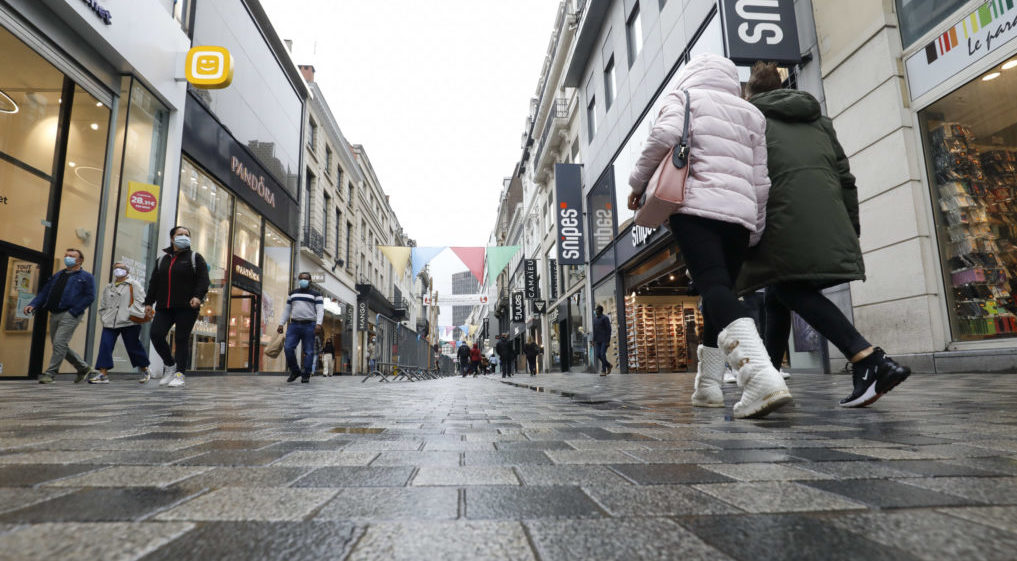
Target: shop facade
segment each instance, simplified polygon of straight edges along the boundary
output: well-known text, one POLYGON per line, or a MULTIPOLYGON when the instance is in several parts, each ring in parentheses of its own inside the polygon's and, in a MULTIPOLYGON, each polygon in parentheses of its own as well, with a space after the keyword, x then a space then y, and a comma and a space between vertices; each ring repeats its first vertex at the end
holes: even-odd
MULTIPOLYGON (((576 46, 565 74, 565 85, 577 88, 582 111, 580 130, 576 138, 583 163, 582 176, 588 268, 584 290, 569 305, 582 307, 580 313, 570 309, 571 315, 589 320, 599 304, 612 321, 612 336, 606 355, 620 372, 667 372, 695 370, 695 349, 701 337, 702 319, 697 296, 690 292, 684 262, 667 227, 647 228, 633 225, 634 213, 627 208, 628 178, 663 104, 664 95, 674 89, 684 64, 699 53, 712 53, 735 57, 734 51, 745 46, 726 43, 733 35, 724 28, 739 23, 722 18, 726 3, 703 0, 683 3, 620 0, 589 4, 581 22, 576 46)), ((783 36, 794 39, 792 46, 777 45, 795 54, 781 61, 787 86, 809 91, 823 103, 825 98, 818 66, 809 54, 817 49, 810 2, 778 3, 783 36)), ((796 368, 823 369, 828 346, 801 322, 796 322, 794 335, 789 342, 790 362, 796 368)), ((750 60, 738 60, 741 80, 748 81, 750 60)), ((850 313, 850 302, 837 304, 850 313)), ((759 58, 773 59, 760 51, 759 58)))
MULTIPOLYGON (((180 144, 186 89, 173 79, 176 56, 187 51, 190 43, 180 21, 161 4, 110 0, 101 14, 78 2, 50 0, 40 2, 0 1, 0 208, 0 323, 0 377, 36 376, 45 366, 51 352, 44 313, 29 317, 21 311, 51 274, 61 269, 64 249, 78 248, 84 256, 84 269, 94 274, 99 289, 111 280, 112 265, 119 260, 129 267, 134 277, 144 283, 156 255, 161 230, 173 214, 177 179, 178 151, 167 148, 180 144)), ((93 305, 70 343, 89 362, 94 362, 101 326, 93 305)), ((116 350, 115 369, 130 369, 125 352, 116 350)))

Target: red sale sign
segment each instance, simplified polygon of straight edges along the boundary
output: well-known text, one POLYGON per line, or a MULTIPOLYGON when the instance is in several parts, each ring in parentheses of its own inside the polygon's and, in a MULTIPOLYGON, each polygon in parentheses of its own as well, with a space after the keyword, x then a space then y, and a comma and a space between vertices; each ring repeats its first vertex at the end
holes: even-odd
POLYGON ((128 200, 125 206, 125 217, 150 222, 156 222, 158 217, 158 197, 160 190, 159 186, 130 181, 128 184, 128 200))

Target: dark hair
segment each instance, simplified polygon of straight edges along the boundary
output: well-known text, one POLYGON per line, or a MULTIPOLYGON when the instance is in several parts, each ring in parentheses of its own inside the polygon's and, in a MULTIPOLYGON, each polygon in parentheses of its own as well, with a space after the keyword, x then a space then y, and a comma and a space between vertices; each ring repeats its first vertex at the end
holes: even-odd
POLYGON ((604 309, 602 305, 597 305, 595 309, 595 311, 600 312, 602 313, 604 309))
POLYGON ((303 276, 306 275, 307 275, 309 281, 311 277, 311 273, 305 271, 303 272, 298 273, 298 279, 303 276))
POLYGON ((74 248, 68 248, 64 251, 72 251, 77 253, 78 257, 82 263, 84 262, 84 258, 83 254, 80 249, 74 248))
POLYGON ((170 231, 170 236, 171 240, 173 239, 178 229, 182 229, 187 230, 188 234, 189 235, 190 235, 190 231, 189 227, 181 225, 175 225, 170 231))
POLYGON ((769 62, 758 61, 752 66, 750 77, 747 86, 749 96, 778 89, 782 87, 782 80, 778 71, 777 63, 769 62))

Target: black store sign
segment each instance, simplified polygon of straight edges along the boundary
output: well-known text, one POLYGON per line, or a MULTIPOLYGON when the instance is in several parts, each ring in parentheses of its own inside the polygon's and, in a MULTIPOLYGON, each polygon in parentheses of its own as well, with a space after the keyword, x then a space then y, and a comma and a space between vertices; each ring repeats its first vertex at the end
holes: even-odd
POLYGON ((544 300, 532 300, 532 309, 533 313, 538 314, 545 314, 547 311, 547 302, 544 300))
POLYGON ((584 223, 582 213, 582 196, 581 165, 555 163, 555 182, 557 205, 557 212, 555 220, 557 225, 558 245, 558 258, 561 265, 578 265, 585 264, 585 244, 584 223))
POLYGON ((232 256, 232 284, 237 287, 255 294, 261 294, 262 290, 262 270, 253 264, 237 256, 232 256))
POLYGON ((488 316, 483 319, 483 325, 481 334, 479 338, 485 338, 489 337, 489 325, 490 321, 488 316))
POLYGON ((183 150, 217 179, 228 186, 230 190, 291 237, 297 238, 299 230, 299 205, 278 181, 266 170, 257 161, 196 99, 190 97, 186 103, 183 139, 183 150))
POLYGON ((513 291, 511 299, 511 322, 521 322, 525 321, 525 304, 524 293, 521 291, 513 291))
POLYGON ((552 258, 549 262, 549 275, 550 297, 552 301, 558 299, 558 261, 552 258))
POLYGON ((801 56, 795 12, 794 0, 720 0, 720 11, 722 18, 728 58, 739 64, 751 64, 757 61, 772 61, 782 65, 793 65, 801 62, 801 56))
POLYGON ((537 263, 537 259, 525 259, 524 263, 525 298, 534 299, 539 297, 537 263))
POLYGON ((357 331, 363 332, 368 331, 368 305, 366 300, 358 298, 357 305, 357 331))

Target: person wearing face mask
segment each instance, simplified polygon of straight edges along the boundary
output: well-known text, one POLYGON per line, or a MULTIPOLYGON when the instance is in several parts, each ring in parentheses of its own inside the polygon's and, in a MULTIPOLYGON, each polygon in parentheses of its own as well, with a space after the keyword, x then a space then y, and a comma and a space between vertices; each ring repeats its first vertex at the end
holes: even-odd
POLYGON ((71 248, 65 251, 63 262, 65 267, 48 280, 33 300, 22 310, 28 315, 37 310, 49 311, 49 330, 53 350, 49 366, 45 372, 38 377, 38 382, 42 384, 53 383, 61 363, 66 359, 77 371, 76 383, 80 383, 94 372, 78 353, 69 347, 69 343, 77 327, 81 322, 86 311, 96 298, 94 277, 82 269, 83 255, 80 250, 71 248))
POLYGON ((320 293, 310 287, 311 275, 305 271, 298 275, 298 287, 290 292, 284 308, 281 322, 277 329, 279 333, 283 333, 285 324, 289 321, 284 348, 287 365, 290 375, 287 382, 294 382, 299 376, 302 383, 309 383, 314 364, 315 350, 315 335, 322 334, 322 322, 324 317, 323 298, 320 293), (303 356, 302 371, 297 362, 296 348, 299 343, 301 347, 303 356))
POLYGON ((201 254, 192 250, 189 228, 182 226, 175 226, 170 230, 171 246, 164 249, 165 255, 159 259, 149 281, 148 292, 144 300, 146 312, 150 314, 154 305, 155 313, 151 332, 152 344, 164 363, 163 375, 159 386, 179 387, 185 384, 185 373, 189 365, 191 332, 199 315, 200 307, 208 292, 210 284, 207 263, 201 254), (169 330, 175 325, 175 357, 167 341, 169 330))
POLYGON ((108 370, 114 366, 113 351, 118 338, 122 337, 132 365, 136 368, 141 376, 139 383, 146 383, 150 378, 148 367, 150 363, 145 349, 140 341, 141 328, 146 318, 150 317, 144 309, 145 292, 140 283, 129 276, 129 269, 123 262, 116 262, 113 271, 113 281, 105 287, 100 298, 99 313, 103 326, 96 367, 101 374, 88 380, 89 384, 108 384, 108 370))

